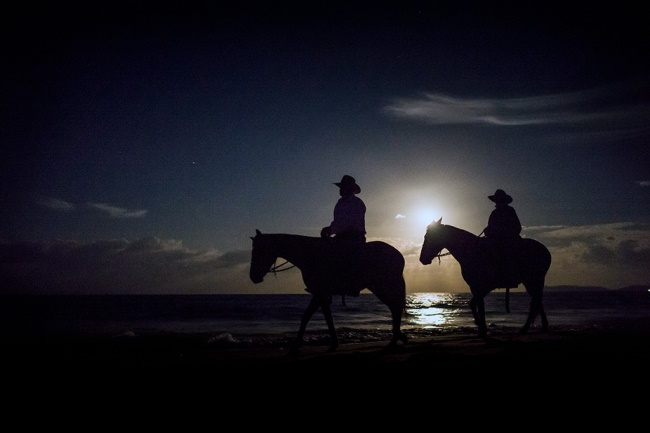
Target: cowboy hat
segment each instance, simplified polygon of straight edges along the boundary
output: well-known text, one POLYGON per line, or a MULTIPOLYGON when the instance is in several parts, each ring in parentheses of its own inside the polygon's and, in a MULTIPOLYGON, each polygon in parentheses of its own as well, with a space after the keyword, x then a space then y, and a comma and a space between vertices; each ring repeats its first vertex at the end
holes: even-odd
POLYGON ((511 196, 505 193, 505 191, 501 189, 497 189, 494 195, 491 195, 487 197, 492 201, 496 203, 504 203, 508 204, 512 202, 513 200, 511 196))
POLYGON ((356 180, 351 176, 347 175, 343 175, 341 182, 333 183, 340 188, 344 189, 348 189, 352 190, 354 194, 358 194, 361 192, 361 188, 356 184, 356 180))

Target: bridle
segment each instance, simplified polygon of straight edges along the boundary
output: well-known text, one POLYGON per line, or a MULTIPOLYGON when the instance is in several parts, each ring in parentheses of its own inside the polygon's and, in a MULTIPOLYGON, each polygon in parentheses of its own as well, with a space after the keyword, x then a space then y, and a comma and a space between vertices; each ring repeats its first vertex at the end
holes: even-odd
POLYGON ((290 262, 286 261, 278 265, 274 264, 269 270, 268 272, 272 272, 275 275, 279 272, 285 271, 291 269, 295 267, 295 265, 292 265, 288 267, 284 268, 281 268, 289 263, 290 262))
POLYGON ((441 263, 441 257, 443 257, 452 254, 449 252, 445 252, 447 253, 439 253, 435 255, 432 257, 432 261, 436 258, 438 258, 439 262, 439 266, 441 263))
MULTIPOLYGON (((441 254, 439 253, 432 258, 432 260, 436 258, 438 258, 439 262, 440 265, 441 263, 441 257, 443 257, 452 254, 449 252, 445 252, 447 253, 441 254)), ((484 230, 477 236, 480 237, 484 234, 484 230)))
POLYGON ((441 257, 446 256, 452 254, 449 252, 445 252, 447 253, 441 254, 439 253, 432 258, 432 260, 436 258, 438 258, 439 262, 439 266, 441 263, 441 257))

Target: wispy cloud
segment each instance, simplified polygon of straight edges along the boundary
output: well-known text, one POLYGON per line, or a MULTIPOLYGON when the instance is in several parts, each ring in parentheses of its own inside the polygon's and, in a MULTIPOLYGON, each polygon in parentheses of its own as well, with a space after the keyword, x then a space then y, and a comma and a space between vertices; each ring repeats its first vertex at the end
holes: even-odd
POLYGON ((390 116, 437 124, 485 124, 510 126, 527 125, 540 125, 577 126, 595 125, 614 129, 637 130, 647 130, 646 120, 650 117, 650 104, 638 100, 638 93, 648 92, 640 88, 634 83, 600 88, 586 91, 519 98, 489 99, 485 98, 460 98, 442 94, 427 93, 420 98, 410 98, 398 99, 383 109, 390 116))
POLYGON ((109 205, 104 203, 88 203, 89 206, 97 209, 107 213, 112 217, 117 218, 141 218, 145 217, 148 211, 146 210, 131 210, 114 206, 109 205))
MULTIPOLYGON (((185 247, 180 240, 147 237, 130 241, 121 239, 95 241, 86 243, 70 240, 55 240, 48 242, 0 242, 0 280, 5 283, 0 288, 0 293, 64 293, 85 294, 114 293, 134 294, 143 293, 244 293, 249 290, 273 293, 284 290, 300 290, 304 287, 299 271, 290 272, 277 279, 269 278, 266 285, 255 290, 249 279, 250 250, 234 250, 223 253, 212 249, 200 251, 185 247)), ((591 226, 543 226, 527 227, 527 234, 545 244, 552 253, 553 261, 547 280, 548 285, 568 284, 608 286, 613 288, 636 284, 648 284, 650 260, 650 224, 617 223, 591 226)), ((404 255, 407 265, 405 275, 409 291, 435 290, 440 287, 455 287, 459 290, 466 290, 456 259, 450 256, 443 258, 441 268, 423 267, 417 260, 422 246, 406 238, 376 238, 368 237, 368 241, 382 240, 397 248, 404 255)))
POLYGON ((66 201, 54 198, 48 197, 44 197, 37 200, 37 204, 53 210, 60 211, 70 211, 75 209, 75 205, 66 201))
POLYGON ((149 237, 132 241, 122 240, 100 240, 87 243, 65 240, 57 240, 50 242, 36 242, 0 243, 0 279, 7 282, 1 289, 0 293, 20 292, 65 293, 85 294, 105 293, 107 289, 115 293, 211 293, 218 289, 233 291, 242 281, 247 282, 250 251, 231 251, 223 254, 214 250, 198 251, 186 248, 181 241, 149 237))
POLYGON ((650 181, 638 181, 636 182, 639 186, 644 187, 650 187, 650 181))
MULTIPOLYGON (((88 206, 106 213, 114 218, 144 218, 148 212, 147 210, 131 210, 114 206, 104 203, 92 203, 87 203, 88 206)), ((43 197, 36 200, 36 203, 41 206, 57 211, 72 211, 77 209, 76 205, 72 203, 52 197, 43 197)))
POLYGON ((540 227, 533 236, 543 242, 552 251, 554 267, 558 269, 563 269, 570 272, 564 274, 565 278, 582 274, 585 280, 594 278, 594 284, 598 281, 607 281, 607 285, 616 286, 615 278, 625 278, 638 283, 647 280, 650 276, 647 271, 650 261, 650 225, 637 223, 612 223, 608 224, 581 226, 540 227))

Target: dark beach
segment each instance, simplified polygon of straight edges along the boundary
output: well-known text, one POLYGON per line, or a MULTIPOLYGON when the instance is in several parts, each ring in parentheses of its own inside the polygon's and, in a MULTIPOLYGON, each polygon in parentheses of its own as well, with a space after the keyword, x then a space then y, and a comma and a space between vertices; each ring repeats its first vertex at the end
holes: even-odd
POLYGON ((552 331, 545 333, 535 330, 526 335, 506 331, 493 332, 485 339, 472 334, 437 335, 412 339, 405 345, 389 348, 388 342, 344 343, 331 353, 326 345, 304 345, 296 355, 289 354, 289 347, 244 347, 230 348, 226 345, 215 346, 209 343, 208 336, 197 334, 167 334, 163 336, 111 337, 58 340, 4 340, 4 364, 16 370, 24 369, 82 371, 86 369, 109 371, 134 371, 164 368, 168 372, 199 368, 222 369, 252 368, 256 371, 269 371, 281 368, 367 368, 378 367, 399 370, 428 369, 447 369, 456 370, 481 368, 507 370, 524 366, 530 368, 574 370, 579 373, 583 369, 620 372, 646 371, 650 363, 650 328, 646 326, 627 330, 552 331))

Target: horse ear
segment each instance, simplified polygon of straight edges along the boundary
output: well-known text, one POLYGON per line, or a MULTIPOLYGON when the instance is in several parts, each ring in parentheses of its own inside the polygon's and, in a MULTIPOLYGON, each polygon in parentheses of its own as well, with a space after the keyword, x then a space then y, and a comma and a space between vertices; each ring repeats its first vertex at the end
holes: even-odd
POLYGON ((256 230, 256 236, 259 236, 263 234, 257 229, 256 230))
POLYGON ((442 219, 442 215, 436 223, 438 224, 441 224, 442 219))

